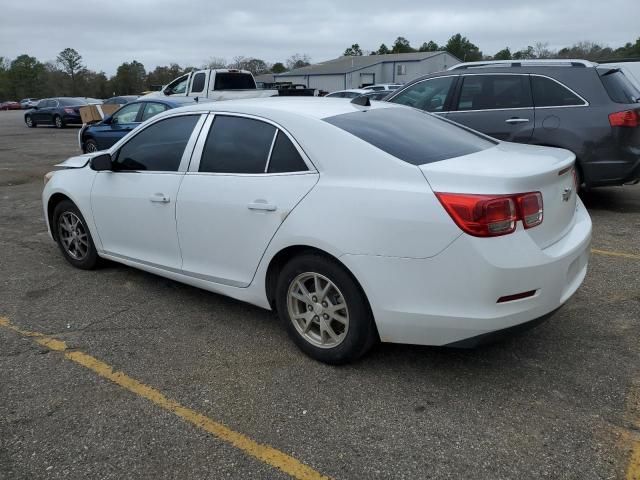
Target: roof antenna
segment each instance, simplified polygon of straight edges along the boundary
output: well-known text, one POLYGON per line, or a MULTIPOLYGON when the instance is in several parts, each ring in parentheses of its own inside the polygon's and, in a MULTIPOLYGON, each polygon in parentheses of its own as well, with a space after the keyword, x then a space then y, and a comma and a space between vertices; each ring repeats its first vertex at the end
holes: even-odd
POLYGON ((370 107, 371 103, 369 97, 362 95, 363 96, 355 97, 352 101, 351 99, 350 103, 366 107, 370 107))

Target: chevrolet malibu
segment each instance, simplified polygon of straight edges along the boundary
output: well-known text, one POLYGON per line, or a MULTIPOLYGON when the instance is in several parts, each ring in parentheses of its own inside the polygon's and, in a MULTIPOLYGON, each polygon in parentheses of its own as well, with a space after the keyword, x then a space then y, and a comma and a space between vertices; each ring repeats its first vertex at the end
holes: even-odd
POLYGON ((94 269, 101 259, 108 259, 276 311, 295 344, 314 359, 333 364, 349 362, 364 354, 376 341, 436 345, 469 346, 548 317, 574 294, 586 275, 591 231, 591 220, 575 191, 574 155, 566 150, 500 142, 432 115, 394 104, 322 99, 273 98, 219 102, 178 108, 156 115, 105 151, 71 158, 45 177, 43 203, 48 229, 67 261, 77 268, 94 269))

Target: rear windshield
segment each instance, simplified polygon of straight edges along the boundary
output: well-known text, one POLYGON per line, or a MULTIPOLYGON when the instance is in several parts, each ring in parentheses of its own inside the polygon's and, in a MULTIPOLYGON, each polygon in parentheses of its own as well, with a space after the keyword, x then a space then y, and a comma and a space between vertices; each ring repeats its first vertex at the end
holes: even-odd
POLYGON ((72 106, 87 105, 87 103, 84 99, 76 98, 59 98, 58 100, 60 105, 63 106, 72 106))
POLYGON ((257 87, 251 74, 243 73, 216 73, 214 90, 231 90, 254 89, 257 87))
MULTIPOLYGON (((609 69, 599 75, 608 94, 613 102, 626 104, 640 102, 640 92, 627 78, 621 70, 617 69, 609 69)), ((602 69, 598 69, 601 73, 602 69)))
POLYGON ((486 138, 427 113, 408 108, 381 108, 353 112, 325 118, 325 121, 346 131, 384 151, 406 162, 416 165, 426 164, 481 151, 490 148, 497 143, 486 138))

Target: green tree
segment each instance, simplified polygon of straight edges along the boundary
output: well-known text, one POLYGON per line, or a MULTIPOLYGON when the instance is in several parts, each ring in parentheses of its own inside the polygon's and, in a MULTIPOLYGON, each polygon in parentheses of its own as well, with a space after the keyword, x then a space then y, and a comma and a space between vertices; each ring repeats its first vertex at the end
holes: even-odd
POLYGON ((404 37, 400 36, 395 40, 390 53, 409 53, 417 51, 410 46, 410 42, 404 37))
MULTIPOLYGON (((146 88, 151 89, 155 86, 163 86, 169 83, 173 80, 183 75, 185 71, 177 63, 173 63, 168 66, 157 66, 154 70, 147 73, 146 82, 146 88)), ((214 68, 207 65, 206 68, 214 68)))
POLYGON ((472 43, 465 37, 463 37, 459 32, 450 38, 447 43, 445 49, 447 52, 455 56, 462 61, 476 61, 482 59, 482 53, 477 46, 472 43))
POLYGON ((113 90, 115 95, 139 94, 145 90, 146 71, 143 64, 135 60, 131 61, 133 62, 127 63, 125 62, 118 67, 116 74, 111 80, 113 90))
POLYGON ((7 58, 0 56, 0 101, 6 100, 9 96, 9 92, 10 82, 8 77, 9 67, 9 62, 7 58))
POLYGON ((343 56, 361 56, 364 54, 363 53, 359 45, 359 44, 356 43, 349 47, 344 51, 343 56))
POLYGON ((76 96, 76 80, 78 75, 84 68, 81 55, 73 48, 66 48, 58 54, 56 61, 61 67, 64 72, 70 77, 71 83, 71 94, 76 96))
POLYGON ((273 64, 271 68, 271 72, 277 74, 286 72, 287 70, 283 63, 281 62, 277 62, 273 64))
POLYGON ((387 44, 382 43, 379 48, 376 52, 376 54, 381 55, 383 55, 391 53, 390 49, 385 45, 387 44))
POLYGON ((499 51, 495 54, 493 58, 496 60, 510 60, 512 59, 512 55, 510 50, 509 47, 505 47, 505 48, 499 51))
POLYGON ((529 46, 525 49, 523 49, 514 53, 513 52, 512 58, 516 60, 520 60, 533 59, 535 58, 535 54, 533 46, 529 46))
POLYGON ((7 74, 9 81, 9 95, 13 96, 17 100, 28 97, 39 97, 43 89, 43 81, 45 74, 45 66, 34 57, 24 54, 19 56, 11 62, 9 70, 7 74))
POLYGON ((433 52, 441 50, 437 43, 432 40, 428 42, 424 42, 420 47, 418 51, 423 52, 433 52))

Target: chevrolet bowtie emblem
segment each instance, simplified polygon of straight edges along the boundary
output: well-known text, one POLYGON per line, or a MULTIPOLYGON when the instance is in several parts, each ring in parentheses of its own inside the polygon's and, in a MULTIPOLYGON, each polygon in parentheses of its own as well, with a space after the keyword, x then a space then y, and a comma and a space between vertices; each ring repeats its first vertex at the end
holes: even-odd
POLYGON ((562 200, 566 202, 568 202, 571 196, 572 190, 572 188, 570 187, 565 187, 562 193, 562 200))

